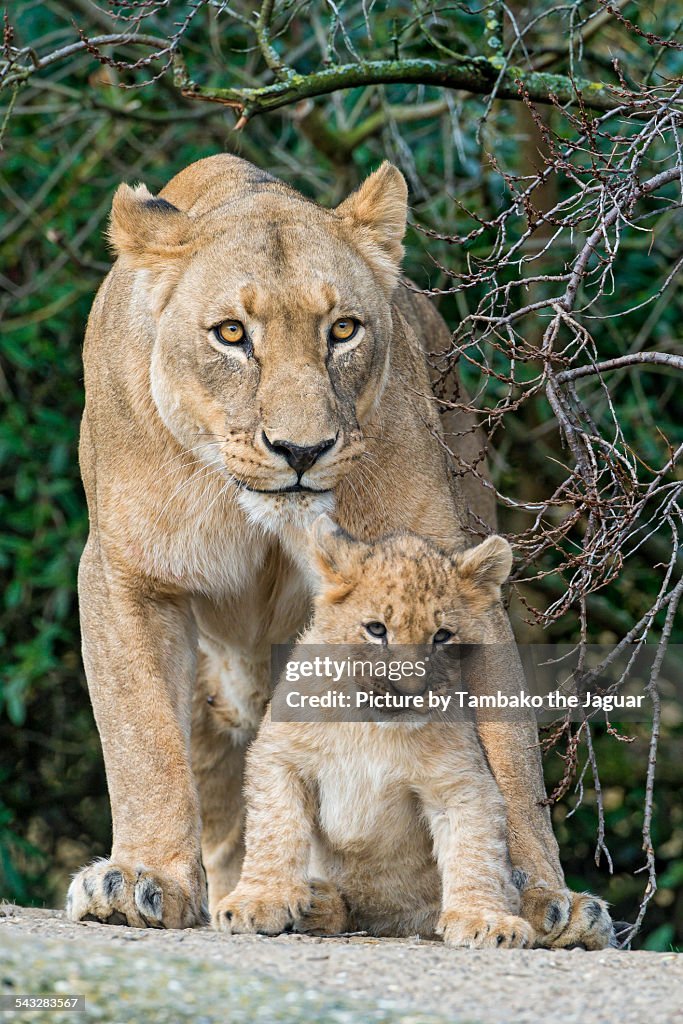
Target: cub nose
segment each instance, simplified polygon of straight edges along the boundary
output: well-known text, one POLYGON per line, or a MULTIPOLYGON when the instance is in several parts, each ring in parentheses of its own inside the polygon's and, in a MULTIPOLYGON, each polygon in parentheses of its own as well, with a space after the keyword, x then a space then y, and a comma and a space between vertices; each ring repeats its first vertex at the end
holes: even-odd
POLYGON ((424 695, 429 687, 429 680, 415 677, 403 678, 399 682, 395 681, 390 684, 391 688, 400 696, 417 696, 424 695))
POLYGON ((298 445, 288 440, 271 440, 263 430, 263 437, 266 447, 277 454, 283 456, 299 477, 312 467, 319 457, 333 447, 336 441, 336 437, 321 442, 311 446, 304 446, 298 445))

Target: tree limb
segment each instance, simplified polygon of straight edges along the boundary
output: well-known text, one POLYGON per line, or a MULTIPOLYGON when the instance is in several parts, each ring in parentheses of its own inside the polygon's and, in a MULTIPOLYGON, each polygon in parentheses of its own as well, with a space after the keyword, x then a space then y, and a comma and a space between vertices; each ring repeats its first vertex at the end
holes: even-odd
POLYGON ((351 88, 382 84, 413 84, 430 85, 487 95, 498 79, 497 98, 521 100, 523 90, 532 102, 579 105, 577 92, 581 92, 583 105, 595 110, 608 111, 624 104, 624 98, 618 90, 599 83, 578 79, 573 83, 567 76, 538 72, 528 72, 518 67, 510 67, 501 74, 499 58, 463 56, 455 60, 444 61, 425 59, 381 60, 339 65, 307 74, 291 71, 272 83, 258 88, 218 88, 201 86, 188 80, 180 83, 183 94, 190 98, 225 104, 239 109, 243 120, 299 101, 351 88))
POLYGON ((677 369, 683 370, 683 356, 660 352, 636 352, 599 363, 575 367, 557 374, 556 381, 562 383, 594 374, 598 374, 630 365, 639 364, 657 364, 677 369))
POLYGON ((273 14, 274 0, 263 0, 254 29, 261 53, 267 66, 276 77, 280 77, 288 71, 277 52, 272 45, 270 39, 270 26, 273 14))
MULTIPOLYGON (((170 47, 166 40, 154 36, 127 32, 103 35, 78 41, 60 48, 42 57, 38 57, 33 50, 18 51, 17 56, 31 56, 31 63, 27 65, 11 65, 6 61, 3 66, 0 62, 0 88, 17 84, 26 80, 33 74, 61 61, 65 60, 81 52, 89 52, 102 46, 113 45, 139 45, 167 52, 170 47), (3 70, 6 74, 3 78, 3 70)), ((154 57, 159 57, 162 53, 156 53, 154 57)))

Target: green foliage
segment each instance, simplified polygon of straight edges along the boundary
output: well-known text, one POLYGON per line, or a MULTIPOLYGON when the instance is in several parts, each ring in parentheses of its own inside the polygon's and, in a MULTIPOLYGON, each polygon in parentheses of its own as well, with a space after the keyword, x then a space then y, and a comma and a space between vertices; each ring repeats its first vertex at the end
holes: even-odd
MULTIPOLYGON (((117 182, 144 180, 153 191, 196 158, 228 150, 253 160, 327 205, 335 204, 387 155, 401 165, 411 185, 412 221, 440 233, 473 227, 451 198, 455 195, 483 218, 495 217, 508 196, 506 182, 486 154, 494 152, 499 164, 527 175, 537 156, 517 104, 501 103, 478 131, 486 102, 425 87, 356 88, 302 110, 286 110, 255 119, 242 134, 234 133, 232 111, 179 98, 166 77, 140 91, 120 90, 119 83, 150 78, 149 68, 127 75, 83 55, 34 77, 16 93, 4 141, 0 241, 2 338, 0 342, 0 576, 0 643, 0 897, 36 904, 61 902, 68 872, 108 849, 110 825, 103 764, 80 661, 76 595, 77 563, 88 527, 77 463, 77 436, 83 397, 80 345, 90 305, 109 261, 102 231, 117 182), (413 118, 416 106, 437 103, 441 110, 413 118)), ((605 798, 607 840, 614 862, 614 876, 593 862, 597 810, 588 769, 583 803, 568 817, 578 797, 570 794, 553 811, 569 883, 598 892, 613 903, 616 917, 633 920, 643 891, 641 836, 648 735, 638 726, 633 744, 620 743, 605 733, 594 740, 605 798)), ((660 868, 659 888, 645 922, 644 948, 667 949, 683 942, 683 807, 680 800, 683 729, 674 709, 664 724, 658 767, 653 835, 660 868)), ((566 454, 543 427, 552 418, 545 397, 532 399, 497 438, 496 481, 506 492, 547 493, 566 454)), ((645 463, 662 459, 662 436, 681 437, 676 378, 650 373, 616 378, 624 435, 645 463)), ((661 580, 662 551, 653 537, 620 577, 591 599, 593 640, 605 643, 620 637, 649 606, 661 580)), ((194 23, 183 45, 191 74, 210 86, 223 85, 227 66, 238 80, 263 71, 244 25, 218 23, 211 12, 194 23)), ((626 287, 632 304, 648 297, 653 275, 672 265, 683 244, 681 218, 650 232, 634 233, 621 264, 621 289, 604 298, 600 314, 618 311, 626 287)), ((621 354, 638 336, 641 346, 680 336, 681 297, 593 327, 602 359, 621 354)), ((407 239, 407 271, 424 287, 444 288, 480 252, 481 240, 456 248, 412 226, 407 239)), ((44 38, 56 45, 73 39, 73 17, 93 35, 104 28, 89 4, 41 3, 25 3, 17 18, 18 46, 44 38)), ((372 53, 390 59, 397 35, 417 56, 428 56, 433 46, 415 34, 410 4, 376 4, 372 53)), ((447 31, 437 18, 431 30, 438 43, 472 55, 483 47, 484 19, 457 4, 447 31)), ((369 47, 360 4, 344 33, 330 31, 331 5, 306 4, 316 33, 339 49, 369 47)), ((615 84, 612 53, 636 65, 645 61, 644 41, 611 28, 590 70, 615 84)), ((297 19, 276 47, 299 47, 302 72, 316 67, 308 21, 297 19)), ((476 307, 477 294, 445 295, 440 308, 452 325, 476 307)), ((577 639, 577 616, 571 612, 549 634, 559 642, 577 639)), ((518 607, 516 626, 521 640, 545 639, 518 607)), ((678 2, 670 4, 656 30, 671 34, 682 12, 678 2)), ((565 771, 557 752, 547 759, 547 782, 552 788, 565 771)), ((545 577, 528 596, 535 601, 553 598, 554 577, 545 577)), ((145 29, 168 30, 178 12, 161 13, 145 29)), ((502 524, 511 535, 523 527, 515 513, 506 513, 502 524)), ((480 384, 477 374, 464 368, 470 389, 480 384)), ((497 401, 494 382, 483 401, 497 401)), ((644 11, 642 27, 654 28, 644 11)))

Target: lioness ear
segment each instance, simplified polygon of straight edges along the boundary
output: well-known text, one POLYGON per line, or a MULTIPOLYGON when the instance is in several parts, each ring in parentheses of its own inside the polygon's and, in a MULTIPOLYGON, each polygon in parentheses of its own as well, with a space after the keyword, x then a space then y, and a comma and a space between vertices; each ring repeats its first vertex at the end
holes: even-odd
POLYGON ((185 241, 191 222, 189 217, 166 200, 153 196, 143 183, 133 188, 121 183, 114 196, 108 232, 108 238, 117 255, 126 256, 136 268, 161 271, 169 270, 169 262, 186 251, 185 241))
POLYGON ((461 579, 466 579, 477 586, 494 588, 499 594, 500 588, 510 574, 512 563, 512 552, 509 544, 504 538, 495 535, 457 557, 458 574, 461 579))
POLYGON ((349 223, 364 254, 376 271, 387 291, 392 291, 397 279, 403 254, 402 241, 406 227, 408 189, 404 177, 394 165, 385 160, 381 167, 368 177, 357 190, 338 206, 336 212, 349 223))
POLYGON ((314 563, 320 585, 320 594, 333 603, 342 599, 353 588, 361 549, 367 546, 360 542, 347 535, 328 515, 324 514, 316 519, 312 527, 312 546, 314 563))

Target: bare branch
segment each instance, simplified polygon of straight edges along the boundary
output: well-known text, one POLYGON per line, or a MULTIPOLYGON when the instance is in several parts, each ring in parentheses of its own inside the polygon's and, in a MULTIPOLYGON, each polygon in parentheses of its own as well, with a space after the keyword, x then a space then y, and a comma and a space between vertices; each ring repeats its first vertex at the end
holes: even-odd
POLYGON ((592 365, 577 367, 558 373, 556 377, 557 382, 562 383, 595 374, 599 374, 626 366, 642 364, 655 365, 660 365, 670 368, 683 370, 683 357, 668 353, 656 352, 640 352, 608 360, 592 365))

